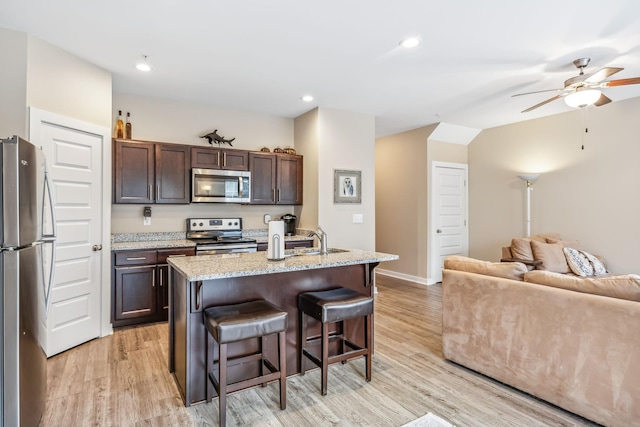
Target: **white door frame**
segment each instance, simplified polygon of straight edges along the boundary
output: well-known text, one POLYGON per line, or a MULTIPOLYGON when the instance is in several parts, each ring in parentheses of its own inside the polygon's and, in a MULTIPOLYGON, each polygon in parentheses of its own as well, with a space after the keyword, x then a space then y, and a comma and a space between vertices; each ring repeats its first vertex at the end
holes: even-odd
POLYGON ((427 237, 428 246, 427 251, 427 284, 430 285, 437 283, 433 274, 433 268, 437 265, 436 236, 435 226, 433 226, 435 213, 434 214, 435 206, 435 190, 433 185, 434 181, 433 177, 435 173, 436 168, 441 167, 463 169, 465 173, 467 185, 465 187, 465 197, 466 201, 464 214, 466 223, 466 228, 464 247, 468 249, 469 245, 468 240, 469 236, 468 205, 469 196, 468 195, 468 164, 447 162, 432 161, 428 173, 428 200, 427 237))
POLYGON ((111 228, 111 177, 112 173, 111 144, 111 133, 110 128, 100 126, 69 117, 39 109, 29 106, 29 140, 35 145, 39 146, 42 142, 31 140, 39 134, 38 130, 41 123, 49 123, 73 129, 81 129, 92 134, 99 135, 102 139, 102 190, 103 194, 102 205, 102 227, 101 232, 102 248, 100 260, 101 294, 100 309, 100 336, 105 336, 113 333, 111 321, 111 228))

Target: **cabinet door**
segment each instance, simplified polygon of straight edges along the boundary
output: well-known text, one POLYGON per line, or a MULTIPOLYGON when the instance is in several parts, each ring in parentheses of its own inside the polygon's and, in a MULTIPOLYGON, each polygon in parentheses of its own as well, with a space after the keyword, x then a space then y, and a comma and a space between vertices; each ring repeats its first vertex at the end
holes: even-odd
POLYGON ((251 174, 251 204, 275 204, 276 169, 276 154, 252 152, 248 154, 251 174))
POLYGON ((115 306, 114 321, 122 320, 143 318, 156 316, 157 311, 156 272, 156 265, 151 266, 129 267, 115 267, 115 306))
POLYGON ((303 164, 301 156, 291 155, 277 155, 277 193, 276 204, 293 205, 297 205, 302 204, 303 195, 302 186, 303 173, 302 170, 303 164))
POLYGON ((222 156, 222 164, 221 169, 232 170, 245 171, 249 171, 248 151, 240 150, 221 150, 222 156))
POLYGON ((190 204, 190 183, 189 179, 190 171, 190 147, 184 145, 172 144, 156 144, 156 149, 155 153, 156 157, 155 166, 156 178, 155 199, 155 203, 172 204, 190 204))
POLYGON ((154 164, 155 156, 153 143, 115 140, 113 142, 114 147, 113 196, 115 203, 131 203, 144 204, 153 203, 154 199, 155 171, 154 164))
POLYGON ((305 248, 309 248, 313 246, 313 240, 298 240, 294 241, 286 241, 285 244, 285 249, 305 248))
POLYGON ((169 295, 168 288, 168 280, 169 268, 168 264, 157 265, 157 271, 158 275, 157 279, 158 313, 158 320, 168 320, 168 309, 169 305, 168 296, 169 295))
POLYGON ((196 168, 220 169, 221 161, 221 150, 212 148, 202 147, 191 147, 191 167, 196 168))

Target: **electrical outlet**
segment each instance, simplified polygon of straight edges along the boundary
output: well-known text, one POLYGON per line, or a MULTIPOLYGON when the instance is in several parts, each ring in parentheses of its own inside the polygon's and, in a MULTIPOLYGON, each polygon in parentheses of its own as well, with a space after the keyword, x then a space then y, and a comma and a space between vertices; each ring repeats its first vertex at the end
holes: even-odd
POLYGON ((353 214, 353 223, 363 223, 363 214, 353 214))
POLYGON ((151 225, 151 217, 144 217, 143 225, 147 226, 151 225))
POLYGON ((264 216, 264 223, 267 224, 271 221, 271 216, 272 215, 266 214, 264 216))

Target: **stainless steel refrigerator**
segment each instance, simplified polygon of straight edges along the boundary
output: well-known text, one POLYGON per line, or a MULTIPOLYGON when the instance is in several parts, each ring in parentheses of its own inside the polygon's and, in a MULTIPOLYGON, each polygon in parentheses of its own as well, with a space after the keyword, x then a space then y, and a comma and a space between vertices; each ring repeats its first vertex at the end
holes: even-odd
POLYGON ((0 175, 0 271, 0 327, 3 338, 0 351, 1 396, 0 405, 2 426, 38 426, 44 410, 46 395, 46 357, 38 336, 40 322, 45 322, 53 276, 53 259, 55 248, 55 221, 46 171, 45 157, 41 150, 21 138, 15 137, 0 140, 0 163, 2 167, 0 175))

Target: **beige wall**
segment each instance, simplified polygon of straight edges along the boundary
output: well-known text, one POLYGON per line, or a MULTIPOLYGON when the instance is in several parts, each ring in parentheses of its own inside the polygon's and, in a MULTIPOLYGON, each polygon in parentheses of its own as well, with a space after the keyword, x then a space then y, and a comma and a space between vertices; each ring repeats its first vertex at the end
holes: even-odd
POLYGON ((0 66, 0 92, 1 96, 0 109, 0 138, 5 138, 16 135, 26 138, 28 126, 27 122, 26 93, 27 59, 27 34, 0 28, 0 58, 2 58, 2 66, 0 66))
POLYGON ((28 36, 29 47, 28 52, 27 105, 105 127, 110 127, 112 84, 111 73, 33 36, 28 36))
POLYGON ((319 153, 318 148, 318 109, 316 108, 298 117, 294 121, 294 137, 297 153, 303 155, 303 180, 304 190, 302 207, 296 208, 296 213, 299 219, 298 227, 305 229, 315 229, 318 224, 318 157, 319 153))
POLYGON ((637 220, 640 204, 636 188, 640 180, 640 145, 639 141, 640 129, 640 98, 612 102, 604 107, 588 109, 586 117, 583 111, 577 110, 558 115, 485 130, 469 145, 470 205, 470 255, 487 260, 499 260, 501 246, 509 243, 512 237, 525 235, 525 184, 517 178, 517 174, 542 172, 532 192, 532 233, 554 231, 566 238, 579 240, 584 249, 604 256, 613 272, 638 272, 637 243, 640 239, 640 224, 637 220), (585 133, 585 119, 589 132, 585 133))
POLYGON ((374 116, 370 115, 325 108, 319 108, 318 113, 318 222, 328 234, 330 246, 375 250, 375 123, 374 116), (348 170, 361 171, 361 204, 334 204, 334 170, 348 170), (363 214, 363 223, 353 223, 353 214, 363 214))
MULTIPOLYGON (((265 145, 271 149, 276 147, 293 146, 293 120, 285 118, 242 111, 232 110, 190 103, 138 96, 130 94, 113 93, 113 109, 110 113, 114 124, 119 108, 125 116, 127 111, 131 112, 132 136, 136 139, 210 147, 207 140, 199 137, 216 129, 219 134, 227 138, 236 138, 232 148, 258 150, 265 145)), ((263 219, 264 214, 270 214, 274 220, 286 213, 294 213, 293 206, 255 206, 228 204, 152 205, 152 220, 150 226, 143 226, 143 205, 112 205, 112 233, 135 232, 186 231, 186 217, 209 217, 241 216, 246 229, 266 228, 263 219)))
POLYGON ((430 135, 441 125, 436 124, 377 139, 375 147, 376 181, 376 250, 398 254, 401 258, 397 261, 385 263, 383 269, 395 275, 420 282, 427 283, 431 277, 428 267, 428 241, 429 209, 428 202, 430 195, 431 166, 434 161, 467 164, 467 145, 433 140, 430 135), (399 190, 398 183, 410 181, 408 190, 399 190))
POLYGON ((427 280, 427 173, 427 139, 436 126, 429 126, 408 131, 376 140, 375 149, 376 181, 376 250, 399 255, 399 260, 385 263, 383 269, 410 276, 427 280), (402 188, 406 183, 409 188, 402 188))

